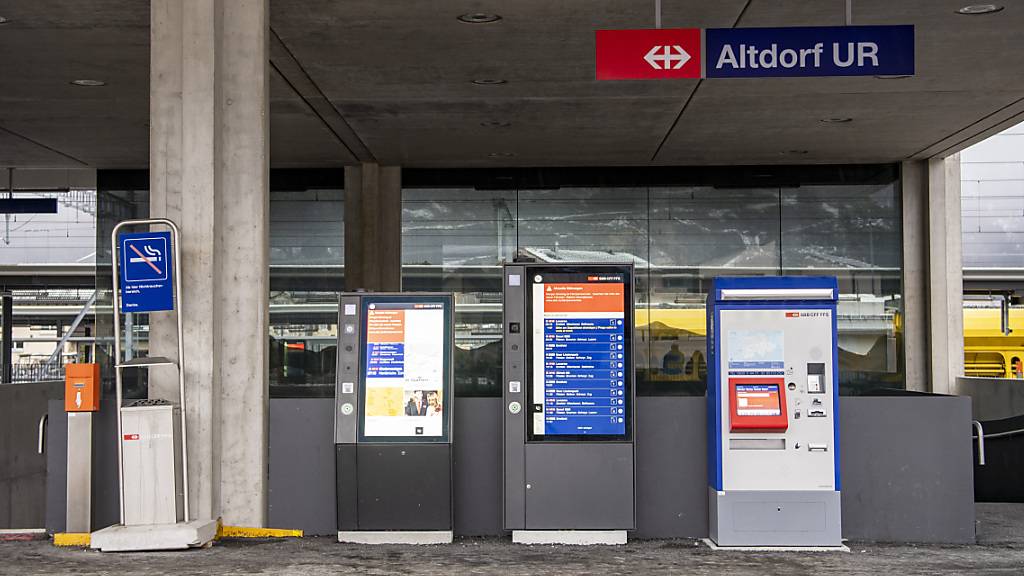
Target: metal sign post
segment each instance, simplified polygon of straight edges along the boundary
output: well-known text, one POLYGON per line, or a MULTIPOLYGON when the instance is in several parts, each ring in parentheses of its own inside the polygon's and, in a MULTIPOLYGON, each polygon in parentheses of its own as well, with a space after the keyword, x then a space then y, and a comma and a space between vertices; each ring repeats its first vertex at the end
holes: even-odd
POLYGON ((124 220, 115 226, 111 235, 113 279, 113 299, 120 511, 120 524, 92 534, 91 547, 106 551, 158 550, 179 549, 204 545, 211 541, 217 531, 214 520, 192 521, 189 510, 188 462, 180 262, 180 231, 175 223, 167 219, 124 220), (123 313, 175 311, 177 332, 177 358, 153 357, 124 358, 120 322, 123 313), (171 365, 178 371, 179 395, 177 407, 166 401, 150 400, 136 401, 130 406, 123 406, 123 370, 171 365), (131 494, 126 494, 126 442, 131 442, 132 474, 137 477, 131 494), (168 232, 120 233, 124 228, 137 226, 167 226, 168 232), (133 430, 125 430, 126 412, 133 430), (178 412, 177 431, 172 418, 178 412))

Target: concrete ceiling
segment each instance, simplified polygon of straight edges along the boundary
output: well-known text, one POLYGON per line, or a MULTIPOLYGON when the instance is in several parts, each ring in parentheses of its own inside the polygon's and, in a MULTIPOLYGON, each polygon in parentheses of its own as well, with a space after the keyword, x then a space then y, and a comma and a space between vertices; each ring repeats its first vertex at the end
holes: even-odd
MULTIPOLYGON (((854 78, 643 81, 595 82, 592 37, 594 29, 650 27, 654 3, 648 0, 544 0, 439 2, 435 0, 271 0, 271 162, 274 167, 340 166, 361 160, 424 167, 723 164, 875 162, 927 157, 958 149, 1024 113, 1023 7, 1011 1, 1001 13, 967 17, 955 13, 967 0, 853 0, 854 24, 915 24, 918 75, 904 79, 854 78), (457 22, 456 15, 469 12, 497 12, 501 22, 475 25, 457 22), (501 78, 506 84, 482 87, 471 82, 478 78, 501 78), (821 118, 851 117, 849 124, 825 124, 821 118)), ((0 166, 40 166, 122 168, 146 167, 148 154, 149 3, 139 0, 0 1, 0 15, 11 21, 0 25, 0 166), (79 78, 102 78, 108 85, 93 89, 68 84, 79 78)), ((844 0, 664 0, 665 27, 841 25, 844 21, 844 0)))

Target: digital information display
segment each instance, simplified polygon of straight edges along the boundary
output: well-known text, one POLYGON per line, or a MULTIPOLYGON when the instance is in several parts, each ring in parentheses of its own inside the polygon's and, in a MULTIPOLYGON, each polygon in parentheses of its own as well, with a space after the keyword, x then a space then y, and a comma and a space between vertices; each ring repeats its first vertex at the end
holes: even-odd
POLYGON ((736 384, 736 415, 741 416, 781 416, 781 404, 778 384, 736 384))
POLYGON ((630 414, 630 375, 631 317, 631 286, 627 286, 625 273, 603 274, 584 272, 574 274, 531 272, 531 355, 532 363, 531 386, 532 420, 528 424, 532 438, 559 436, 594 436, 606 438, 621 438, 627 436, 630 414))
POLYGON ((437 440, 447 438, 447 416, 445 411, 450 409, 447 396, 448 364, 448 312, 443 302, 382 301, 366 298, 364 302, 362 392, 361 436, 368 438, 416 438, 437 440))

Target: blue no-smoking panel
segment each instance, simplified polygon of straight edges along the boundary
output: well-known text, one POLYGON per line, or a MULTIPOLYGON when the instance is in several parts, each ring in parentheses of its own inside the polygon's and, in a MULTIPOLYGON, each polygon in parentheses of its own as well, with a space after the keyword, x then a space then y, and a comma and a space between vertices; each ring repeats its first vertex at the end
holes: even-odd
POLYGON ((911 75, 915 73, 914 27, 910 25, 862 26, 708 29, 705 36, 705 77, 710 78, 847 76, 876 75, 911 75))
POLYGON ((125 313, 173 310, 173 266, 171 252, 172 247, 170 232, 145 232, 118 235, 119 251, 121 311, 125 313))

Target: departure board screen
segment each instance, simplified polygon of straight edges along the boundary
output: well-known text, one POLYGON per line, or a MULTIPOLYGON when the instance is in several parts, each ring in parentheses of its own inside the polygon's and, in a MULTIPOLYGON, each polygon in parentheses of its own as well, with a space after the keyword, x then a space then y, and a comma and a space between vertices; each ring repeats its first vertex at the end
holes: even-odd
POLYGON ((441 441, 447 438, 450 404, 449 400, 450 308, 444 299, 430 301, 429 297, 401 300, 368 297, 364 299, 362 351, 360 435, 363 439, 441 441))
POLYGON ((630 433, 632 365, 631 361, 632 305, 631 275, 620 267, 580 268, 577 272, 570 269, 547 269, 538 267, 529 272, 530 286, 530 350, 531 364, 530 387, 531 419, 528 423, 530 439, 625 439, 630 433))

